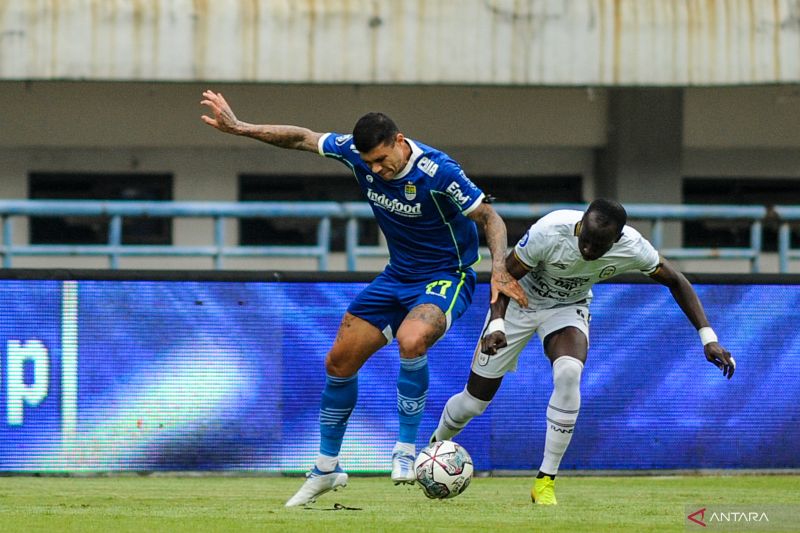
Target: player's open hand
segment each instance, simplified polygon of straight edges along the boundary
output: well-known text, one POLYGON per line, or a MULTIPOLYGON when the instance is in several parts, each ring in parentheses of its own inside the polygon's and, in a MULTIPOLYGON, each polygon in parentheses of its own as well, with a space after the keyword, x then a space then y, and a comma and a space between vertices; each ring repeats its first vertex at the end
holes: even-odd
POLYGON ((733 375, 736 367, 736 363, 734 359, 726 349, 716 342, 710 342, 704 346, 705 355, 707 360, 722 370, 724 376, 730 379, 733 375))
POLYGON ((492 304, 496 302, 499 295, 501 293, 515 300, 522 308, 527 307, 528 303, 527 297, 524 290, 515 278, 507 270, 497 270, 493 269, 491 277, 491 298, 490 303, 492 304))
POLYGON ((495 355, 499 349, 507 346, 507 339, 505 333, 502 331, 494 331, 484 336, 481 340, 481 352, 488 355, 495 355))
POLYGON ((221 93, 217 93, 207 90, 202 93, 204 98, 201 103, 209 108, 213 114, 213 118, 203 114, 201 118, 205 123, 223 132, 235 134, 239 132, 239 121, 233 112, 231 108, 221 93))

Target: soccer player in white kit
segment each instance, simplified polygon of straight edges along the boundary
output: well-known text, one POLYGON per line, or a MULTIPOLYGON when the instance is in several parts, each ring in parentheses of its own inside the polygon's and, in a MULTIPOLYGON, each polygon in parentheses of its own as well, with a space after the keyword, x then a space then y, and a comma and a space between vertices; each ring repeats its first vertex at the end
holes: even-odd
POLYGON ((554 481, 562 458, 572 437, 580 406, 580 381, 588 349, 591 288, 597 282, 625 272, 640 271, 669 288, 675 300, 699 334, 707 360, 722 370, 724 376, 730 379, 735 371, 735 361, 728 351, 720 345, 695 291, 684 275, 662 257, 640 233, 626 224, 627 215, 622 205, 612 200, 598 199, 591 203, 585 213, 573 210, 557 210, 543 217, 529 229, 506 259, 507 271, 520 282, 528 297, 528 306, 523 308, 502 294, 490 307, 482 334, 473 358, 469 380, 464 390, 448 400, 431 441, 451 439, 461 431, 471 419, 485 411, 507 372, 515 370, 520 353, 536 332, 552 365, 554 388, 546 411, 547 427, 544 456, 531 492, 535 504, 556 504, 554 481))

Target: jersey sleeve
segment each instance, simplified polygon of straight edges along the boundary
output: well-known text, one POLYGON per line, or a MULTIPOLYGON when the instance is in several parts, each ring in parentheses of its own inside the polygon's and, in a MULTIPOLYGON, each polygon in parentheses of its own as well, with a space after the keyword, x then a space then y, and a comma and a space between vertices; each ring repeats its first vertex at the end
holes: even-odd
POLYGON ((547 240, 537 223, 531 226, 518 242, 514 248, 514 252, 518 260, 530 270, 534 268, 543 260, 547 244, 547 240))
POLYGON ((465 173, 458 164, 451 160, 447 160, 442 165, 440 179, 440 186, 444 193, 448 195, 455 205, 459 208, 463 215, 467 215, 479 206, 482 202, 485 196, 483 192, 467 177, 465 173))
POLYGON ((350 161, 354 156, 359 157, 352 140, 352 135, 348 134, 342 134, 331 132, 322 135, 318 142, 318 151, 321 156, 336 159, 342 161, 350 161))
POLYGON ((646 275, 652 275, 658 268, 660 260, 658 251, 653 247, 651 243, 635 230, 632 241, 632 247, 635 253, 636 261, 636 268, 646 275))

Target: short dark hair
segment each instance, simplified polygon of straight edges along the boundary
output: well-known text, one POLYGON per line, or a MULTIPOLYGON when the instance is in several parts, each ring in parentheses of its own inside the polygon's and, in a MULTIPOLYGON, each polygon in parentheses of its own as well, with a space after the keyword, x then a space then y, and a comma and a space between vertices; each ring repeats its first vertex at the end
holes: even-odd
POLYGON ((623 206, 618 202, 614 200, 603 198, 599 198, 590 203, 586 211, 587 213, 592 212, 596 213, 596 219, 599 223, 611 225, 615 225, 617 233, 621 233, 627 221, 627 214, 623 206))
POLYGON ((378 112, 370 112, 361 117, 354 126, 353 133, 353 139, 357 150, 362 153, 367 153, 376 147, 388 142, 393 142, 399 130, 394 121, 385 114, 378 112))

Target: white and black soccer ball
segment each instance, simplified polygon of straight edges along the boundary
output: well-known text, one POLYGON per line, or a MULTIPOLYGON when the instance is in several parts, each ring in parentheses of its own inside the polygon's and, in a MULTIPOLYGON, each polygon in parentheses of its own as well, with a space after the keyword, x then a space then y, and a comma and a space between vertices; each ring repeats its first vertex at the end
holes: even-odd
POLYGON ((465 448, 454 442, 445 440, 436 442, 421 450, 415 461, 414 467, 417 480, 426 497, 433 499, 445 499, 454 497, 462 493, 470 484, 473 474, 473 462, 465 448))

